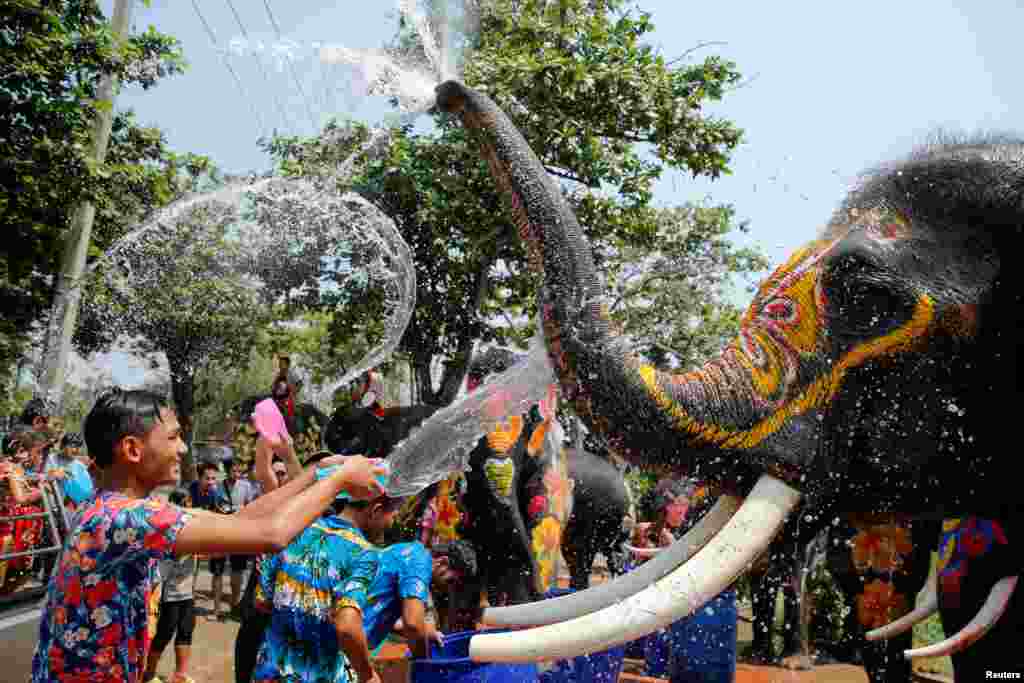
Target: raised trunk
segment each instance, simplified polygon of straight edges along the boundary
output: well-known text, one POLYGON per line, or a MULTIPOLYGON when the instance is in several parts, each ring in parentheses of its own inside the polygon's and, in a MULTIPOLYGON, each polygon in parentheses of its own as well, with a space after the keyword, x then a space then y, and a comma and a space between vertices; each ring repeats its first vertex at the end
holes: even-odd
MULTIPOLYGON (((580 225, 561 192, 510 120, 489 98, 450 80, 437 88, 438 108, 458 115, 465 126, 478 134, 482 152, 512 213, 519 234, 527 246, 531 266, 544 272, 539 308, 552 363, 558 375, 564 397, 591 429, 604 434, 614 449, 632 461, 689 471, 704 477, 752 486, 754 473, 766 470, 793 482, 800 476, 791 446, 793 425, 783 423, 794 414, 782 403, 754 408, 752 362, 742 344, 734 344, 719 358, 697 371, 681 375, 664 374, 629 352, 613 332, 601 282, 580 225), (747 453, 743 458, 722 458, 725 450, 747 453)), ((772 360, 771 341, 759 335, 749 342, 772 360)), ((819 429, 817 419, 806 420, 807 429, 819 429)))

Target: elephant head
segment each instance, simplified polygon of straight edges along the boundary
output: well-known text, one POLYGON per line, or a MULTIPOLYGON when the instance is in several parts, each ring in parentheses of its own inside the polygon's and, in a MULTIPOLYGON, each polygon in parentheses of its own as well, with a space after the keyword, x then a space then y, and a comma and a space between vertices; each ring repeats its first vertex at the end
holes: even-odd
MULTIPOLYGON (((818 238, 801 249, 764 281, 743 320, 739 337, 703 368, 679 374, 664 373, 631 353, 612 327, 589 245, 564 196, 508 117, 488 97, 451 80, 437 87, 437 108, 457 115, 477 139, 534 266, 544 273, 539 308, 549 352, 563 395, 588 425, 629 461, 715 481, 745 501, 717 534, 688 563, 629 599, 570 621, 517 633, 475 637, 470 655, 486 660, 519 660, 576 655, 634 638, 688 614, 727 586, 763 551, 800 500, 814 509, 880 511, 939 516, 971 513, 1008 519, 1020 513, 1011 458, 1001 445, 1019 396, 1016 360, 1021 335, 1020 274, 1008 260, 1017 253, 1024 224, 1024 145, 1006 138, 931 146, 898 163, 875 169, 835 212, 818 238)), ((646 582, 666 576, 664 563, 646 582)))

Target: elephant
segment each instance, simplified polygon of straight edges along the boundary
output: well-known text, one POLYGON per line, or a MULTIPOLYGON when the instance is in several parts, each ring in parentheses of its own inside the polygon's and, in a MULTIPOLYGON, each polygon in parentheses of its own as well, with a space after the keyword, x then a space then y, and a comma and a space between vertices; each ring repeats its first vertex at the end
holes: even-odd
POLYGON ((599 552, 605 556, 611 576, 622 574, 624 570, 620 563, 621 545, 628 537, 622 527, 629 508, 629 494, 621 471, 609 460, 583 450, 567 449, 569 477, 573 484, 573 505, 562 537, 561 550, 571 576, 570 589, 579 590, 588 588, 595 554, 599 552))
POLYGON ((436 110, 456 116, 478 144, 534 268, 541 274, 538 314, 562 397, 589 428, 627 461, 717 483, 726 493, 699 535, 700 544, 681 541, 644 566, 645 589, 629 573, 615 582, 548 602, 541 611, 531 604, 485 612, 488 623, 545 625, 539 628, 474 636, 469 655, 477 661, 516 661, 575 656, 638 637, 690 613, 732 581, 763 552, 794 510, 810 524, 824 525, 836 515, 889 512, 908 520, 944 519, 949 560, 940 576, 936 606, 951 640, 938 649, 951 652, 958 681, 980 680, 986 671, 1021 671, 1017 635, 1024 630, 1024 599, 1015 588, 1023 556, 1012 550, 1023 512, 1012 455, 1003 442, 1021 397, 1016 353, 1022 341, 1022 270, 1009 263, 1021 252, 1024 223, 1024 143, 1010 135, 936 140, 901 160, 876 167, 848 194, 818 236, 763 281, 742 320, 739 337, 702 368, 682 373, 663 372, 630 351, 614 328, 591 250, 568 201, 509 118, 488 96, 449 80, 436 88, 436 110))
MULTIPOLYGON (((283 413, 286 426, 293 441, 295 449, 300 461, 304 462, 322 449, 323 443, 322 432, 328 423, 327 416, 313 404, 301 403, 294 406, 293 414, 283 413)), ((248 419, 257 403, 271 397, 270 393, 247 397, 237 405, 236 414, 240 419, 235 428, 232 441, 235 457, 247 463, 252 462, 255 455, 255 446, 258 434, 248 419)))
POLYGON ((325 445, 331 452, 340 454, 353 453, 363 454, 369 457, 386 457, 393 447, 407 436, 411 430, 438 410, 437 406, 423 405, 412 405, 386 408, 364 407, 342 407, 336 410, 329 420, 325 434, 325 445))

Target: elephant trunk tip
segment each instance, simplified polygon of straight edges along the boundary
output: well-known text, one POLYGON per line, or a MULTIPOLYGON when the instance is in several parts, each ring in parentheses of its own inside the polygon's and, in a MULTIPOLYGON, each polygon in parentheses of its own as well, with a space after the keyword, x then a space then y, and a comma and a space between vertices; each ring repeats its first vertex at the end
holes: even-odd
POLYGON ((435 106, 437 110, 447 113, 456 113, 464 107, 468 93, 466 88, 463 84, 456 80, 449 80, 440 84, 435 88, 436 98, 436 102, 435 106))

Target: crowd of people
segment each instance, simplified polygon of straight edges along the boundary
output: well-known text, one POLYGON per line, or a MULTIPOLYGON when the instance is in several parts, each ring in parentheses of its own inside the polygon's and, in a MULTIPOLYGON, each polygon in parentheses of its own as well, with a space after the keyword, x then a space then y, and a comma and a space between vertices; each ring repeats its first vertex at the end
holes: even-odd
MULTIPOLYGON (((386 496, 382 485, 386 471, 380 461, 357 455, 337 456, 324 451, 302 465, 288 437, 259 437, 252 465, 229 460, 222 474, 217 463, 201 462, 190 486, 181 486, 181 459, 186 451, 177 414, 162 396, 142 390, 111 389, 100 396, 83 422, 83 434, 67 433, 55 444, 46 428, 52 410, 38 403, 21 420, 28 423, 6 439, 0 469, 4 521, 13 516, 38 515, 44 494, 68 509, 68 525, 61 524, 62 550, 48 555, 10 557, 0 565, 0 585, 33 570, 41 581, 49 578, 32 673, 32 681, 161 681, 155 672, 164 653, 173 642, 175 683, 190 683, 189 666, 196 621, 195 593, 198 570, 204 560, 212 576, 213 618, 240 620, 235 649, 236 681, 377 681, 370 657, 389 638, 407 642, 414 655, 425 656, 430 644, 444 638, 433 624, 431 590, 451 586, 477 573, 473 547, 461 542, 380 544, 404 500, 386 496), (230 595, 224 597, 223 576, 230 567, 230 595)), ((3 558, 39 545, 46 521, 43 515, 2 522, 3 558)), ((272 399, 284 412, 293 407, 295 376, 281 372, 272 399)))

